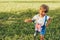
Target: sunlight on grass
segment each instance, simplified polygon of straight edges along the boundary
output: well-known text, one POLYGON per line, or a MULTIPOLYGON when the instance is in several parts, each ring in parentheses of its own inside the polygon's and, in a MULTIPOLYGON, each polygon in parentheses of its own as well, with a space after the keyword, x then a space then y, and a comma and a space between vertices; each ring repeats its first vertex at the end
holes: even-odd
POLYGON ((60 0, 0 0, 1 1, 60 1, 60 0))
POLYGON ((39 8, 41 4, 45 4, 49 6, 51 11, 53 8, 53 10, 60 7, 60 3, 0 3, 0 12, 3 11, 3 12, 8 11, 6 12, 15 11, 22 10, 30 8, 33 9, 37 9, 35 10, 39 9, 39 8))

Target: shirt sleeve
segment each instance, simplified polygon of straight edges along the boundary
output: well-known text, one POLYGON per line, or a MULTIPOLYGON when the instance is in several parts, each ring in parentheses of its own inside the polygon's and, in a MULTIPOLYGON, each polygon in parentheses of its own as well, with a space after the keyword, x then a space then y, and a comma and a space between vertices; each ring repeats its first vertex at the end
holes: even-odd
POLYGON ((47 20, 45 25, 46 25, 48 20, 49 20, 50 16, 47 16, 47 20))
POLYGON ((47 16, 47 20, 49 20, 50 16, 47 16))
POLYGON ((32 19, 33 22, 36 20, 37 16, 36 14, 32 19))

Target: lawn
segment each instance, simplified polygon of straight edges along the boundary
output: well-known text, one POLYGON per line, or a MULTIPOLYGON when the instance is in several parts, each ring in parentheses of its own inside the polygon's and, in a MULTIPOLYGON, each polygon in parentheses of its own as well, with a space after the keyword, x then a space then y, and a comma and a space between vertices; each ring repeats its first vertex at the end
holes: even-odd
MULTIPOLYGON (((34 36, 33 38, 34 30, 34 23, 26 23, 25 24, 24 19, 29 18, 31 18, 38 13, 38 11, 34 9, 29 9, 25 10, 22 11, 20 10, 21 11, 17 11, 13 12, 15 11, 7 12, 0 12, 0 40, 33 40, 34 36)), ((54 10, 50 10, 47 14, 48 15, 52 18, 51 24, 46 28, 46 31, 45 40, 60 40, 60 8, 54 10)), ((39 36, 38 34, 37 39, 39 40, 39 36)))

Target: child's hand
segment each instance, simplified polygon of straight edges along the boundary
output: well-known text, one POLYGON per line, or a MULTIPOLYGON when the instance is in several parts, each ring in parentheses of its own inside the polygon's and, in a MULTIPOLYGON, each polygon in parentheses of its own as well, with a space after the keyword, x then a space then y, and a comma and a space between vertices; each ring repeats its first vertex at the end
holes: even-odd
POLYGON ((32 22, 32 20, 30 19, 25 19, 24 22, 32 22))
POLYGON ((48 27, 48 24, 46 24, 46 27, 48 27))
POLYGON ((25 19, 24 22, 28 22, 28 19, 25 19))

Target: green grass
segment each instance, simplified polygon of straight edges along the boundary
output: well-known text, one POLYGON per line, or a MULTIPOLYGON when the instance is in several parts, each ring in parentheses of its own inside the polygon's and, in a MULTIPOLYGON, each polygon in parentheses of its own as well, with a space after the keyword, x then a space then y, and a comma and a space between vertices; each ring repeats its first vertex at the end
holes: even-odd
MULTIPOLYGON (((31 18, 39 12, 37 10, 33 10, 29 9, 28 10, 16 12, 0 12, 0 40, 33 40, 34 28, 34 23, 24 23, 24 19, 29 18, 31 18)), ((50 10, 48 14, 47 12, 47 15, 51 16, 52 20, 50 25, 48 25, 50 26, 46 28, 46 31, 45 40, 60 40, 60 9, 55 9, 57 10, 50 10)), ((39 40, 39 36, 38 34, 37 39, 39 40)))

